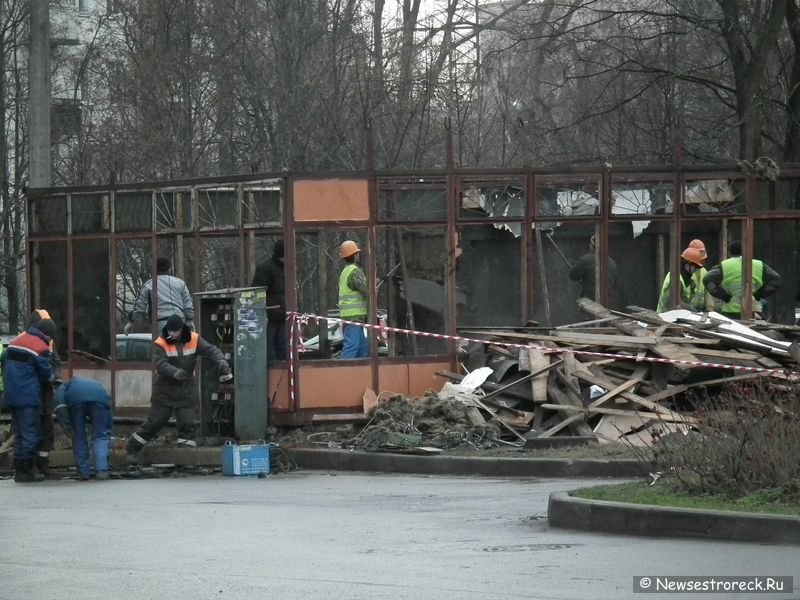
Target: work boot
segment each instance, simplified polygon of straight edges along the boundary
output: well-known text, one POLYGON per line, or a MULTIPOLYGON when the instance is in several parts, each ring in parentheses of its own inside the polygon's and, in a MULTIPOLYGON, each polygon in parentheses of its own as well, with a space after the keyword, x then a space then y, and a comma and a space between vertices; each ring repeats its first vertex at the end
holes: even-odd
POLYGON ((14 481, 18 483, 27 483, 43 481, 45 476, 33 469, 33 461, 29 459, 14 460, 15 472, 14 481))
POLYGON ((98 471, 96 474, 96 479, 99 480, 107 480, 109 479, 109 475, 108 471, 98 471))
POLYGON ((140 454, 145 445, 133 437, 128 440, 126 447, 126 461, 128 465, 135 466, 139 465, 140 461, 140 454))
POLYGON ((35 459, 34 471, 38 471, 42 475, 44 479, 51 480, 56 480, 61 479, 61 476, 52 470, 49 465, 49 458, 40 456, 35 459))

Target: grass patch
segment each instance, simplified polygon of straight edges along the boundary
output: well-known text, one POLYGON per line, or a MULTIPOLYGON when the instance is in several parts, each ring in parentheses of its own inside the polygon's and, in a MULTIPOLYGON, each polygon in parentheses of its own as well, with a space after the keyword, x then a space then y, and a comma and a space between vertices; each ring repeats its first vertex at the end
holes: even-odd
POLYGON ((783 493, 778 489, 762 490, 735 500, 718 496, 690 496, 668 481, 651 486, 644 482, 636 482, 585 488, 571 492, 571 495, 580 498, 679 508, 690 508, 712 510, 723 510, 800 516, 800 505, 782 501, 783 493))

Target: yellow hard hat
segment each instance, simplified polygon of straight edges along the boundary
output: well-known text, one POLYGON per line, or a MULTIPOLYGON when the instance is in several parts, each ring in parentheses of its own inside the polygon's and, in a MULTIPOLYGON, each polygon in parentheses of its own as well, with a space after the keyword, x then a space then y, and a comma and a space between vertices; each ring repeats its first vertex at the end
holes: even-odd
POLYGON ((705 258, 697 248, 691 247, 687 247, 681 255, 681 258, 698 266, 699 267, 703 267, 703 262, 705 258))
POLYGON ((361 251, 356 242, 350 240, 346 240, 341 244, 340 249, 340 258, 344 259, 353 255, 361 251))

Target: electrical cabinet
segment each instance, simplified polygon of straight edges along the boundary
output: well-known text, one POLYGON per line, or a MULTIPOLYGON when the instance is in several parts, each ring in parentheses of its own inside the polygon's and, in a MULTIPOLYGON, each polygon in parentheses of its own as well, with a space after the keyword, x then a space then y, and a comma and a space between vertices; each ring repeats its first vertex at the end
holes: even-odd
POLYGON ((200 336, 220 349, 231 367, 234 375, 232 382, 219 383, 217 368, 207 361, 202 361, 200 373, 200 428, 202 435, 228 437, 244 440, 259 440, 265 437, 268 424, 266 313, 266 288, 238 288, 195 293, 195 322, 200 336))

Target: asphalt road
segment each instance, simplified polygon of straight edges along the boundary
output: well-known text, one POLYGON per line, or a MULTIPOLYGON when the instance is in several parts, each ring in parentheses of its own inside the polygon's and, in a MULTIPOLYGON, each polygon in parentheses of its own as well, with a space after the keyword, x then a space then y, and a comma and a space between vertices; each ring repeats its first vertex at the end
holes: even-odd
MULTIPOLYGON (((21 486, 9 480, 0 481, 0 600, 246 599, 499 599, 547 599, 692 598, 692 594, 632 594, 634 575, 793 575, 798 594, 768 595, 772 598, 800 597, 800 549, 794 547, 601 535, 550 529, 545 520, 548 494, 595 482, 560 480, 523 480, 302 472, 260 480, 213 477, 78 482, 64 481, 21 486)), ((761 595, 717 596, 755 598, 761 595)))

